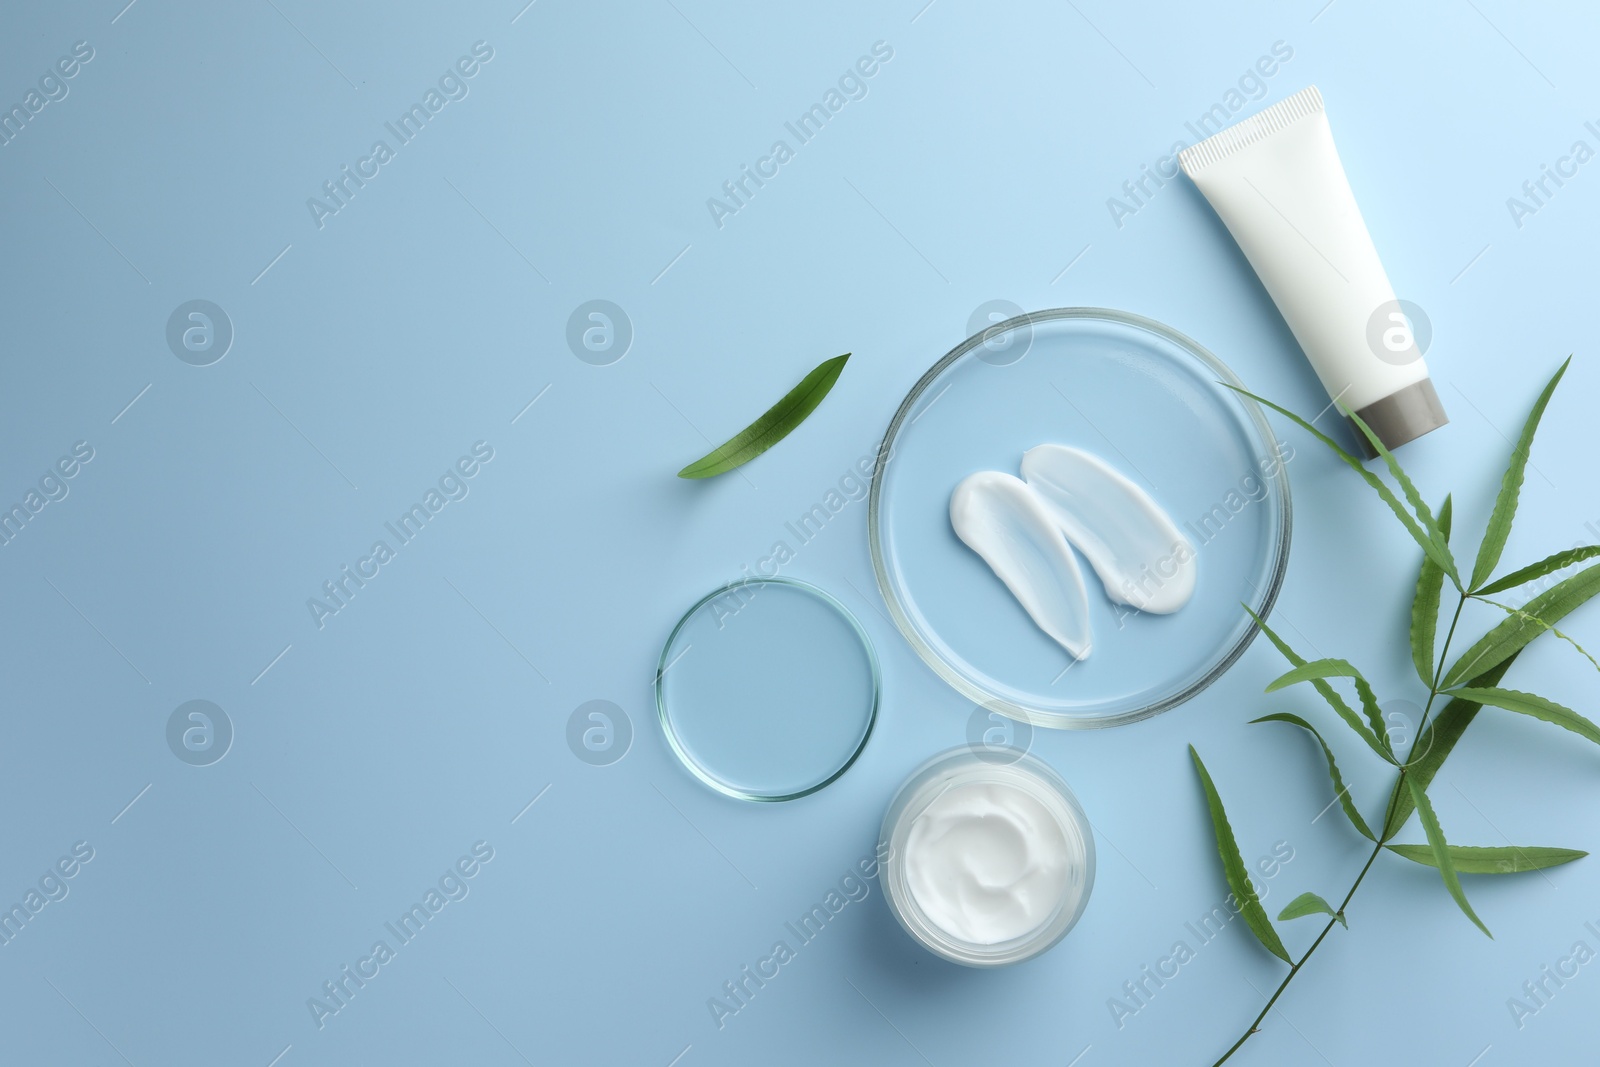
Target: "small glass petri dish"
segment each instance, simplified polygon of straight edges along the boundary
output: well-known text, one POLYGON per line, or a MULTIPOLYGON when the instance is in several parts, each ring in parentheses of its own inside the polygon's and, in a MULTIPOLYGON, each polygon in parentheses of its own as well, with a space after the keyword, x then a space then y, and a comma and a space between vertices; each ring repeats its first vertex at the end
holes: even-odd
POLYGON ((912 388, 891 421, 878 457, 869 499, 869 542, 875 577, 896 626, 919 656, 944 680, 974 703, 1039 727, 1104 728, 1142 719, 1179 705, 1212 684, 1244 651, 1257 631, 1242 604, 1264 617, 1271 611, 1287 568, 1292 521, 1287 465, 1295 450, 1275 437, 1258 404, 1234 390, 1243 384, 1225 364, 1188 337, 1154 320, 1114 310, 1068 307, 1019 315, 969 338, 941 358, 912 388), (1101 457, 1143 488, 1169 514, 1195 547, 1198 579, 1192 600, 1170 616, 1135 612, 1111 602, 1085 565, 1094 647, 1088 659, 1075 660, 1040 630, 980 557, 955 537, 948 513, 951 491, 966 475, 986 469, 1016 474, 1022 453, 1043 442, 1076 446, 1101 457))
POLYGON ((843 775, 863 750, 872 731, 879 703, 880 679, 876 655, 863 629, 847 608, 821 589, 793 579, 772 577, 736 581, 711 592, 694 605, 675 626, 662 651, 654 686, 659 717, 671 750, 693 775, 718 792, 749 801, 786 801, 812 794, 843 775))
MULTIPOLYGON (((1002 760, 967 749, 955 749, 931 758, 908 777, 889 804, 879 839, 889 846, 882 877, 888 907, 903 928, 930 952, 956 963, 979 968, 1009 965, 1035 957, 1057 944, 1074 926, 1087 906, 1095 878, 1095 849, 1091 825, 1069 787, 1049 766, 1019 751, 1002 760), (910 868, 923 845, 914 840, 918 820, 941 798, 969 786, 990 786, 1028 796, 1055 822, 1066 865, 1066 877, 1052 908, 1029 930, 1001 941, 985 944, 959 935, 935 918, 919 898, 910 868)), ((972 896, 982 899, 1005 887, 993 880, 994 873, 1013 871, 1023 848, 1008 827, 983 824, 968 840, 983 850, 981 861, 991 864, 990 881, 972 896)))

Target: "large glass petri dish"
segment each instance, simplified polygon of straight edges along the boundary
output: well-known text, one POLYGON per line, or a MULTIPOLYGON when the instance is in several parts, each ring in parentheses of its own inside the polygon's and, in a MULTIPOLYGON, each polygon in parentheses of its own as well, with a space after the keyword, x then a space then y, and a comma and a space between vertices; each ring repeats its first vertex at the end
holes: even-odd
POLYGON ((1292 519, 1287 467, 1295 451, 1277 440, 1257 404, 1229 387, 1242 385, 1231 369, 1193 340, 1154 320, 1106 308, 1066 308, 1022 314, 970 337, 939 360, 914 386, 893 417, 878 457, 869 500, 869 542, 876 579, 896 625, 920 657, 956 690, 986 708, 1046 728, 1099 728, 1135 721, 1174 707, 1207 687, 1243 653, 1257 631, 1242 605, 1265 617, 1277 597, 1288 560, 1292 519), (948 513, 951 490, 969 473, 991 469, 1016 474, 1023 451, 1043 442, 1075 446, 1098 455, 1146 490, 1172 517, 1196 549, 1198 580, 1191 602, 1170 616, 1139 613, 1110 601, 1082 558, 1095 644, 1088 659, 1076 660, 1040 630, 984 561, 955 536, 948 513))
POLYGON ((678 622, 662 650, 655 681, 656 708, 670 748, 689 771, 707 785, 730 796, 751 801, 786 801, 809 795, 842 776, 864 748, 876 718, 880 689, 879 666, 867 635, 852 614, 831 595, 807 583, 777 577, 737 580, 702 597, 678 622))

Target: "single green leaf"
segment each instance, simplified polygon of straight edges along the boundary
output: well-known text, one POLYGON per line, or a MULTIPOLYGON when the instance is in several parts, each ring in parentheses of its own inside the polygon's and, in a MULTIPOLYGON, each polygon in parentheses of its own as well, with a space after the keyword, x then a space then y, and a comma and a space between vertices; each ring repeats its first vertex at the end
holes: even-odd
POLYGON ((1511 616, 1521 618, 1540 629, 1548 631, 1555 637, 1567 643, 1587 659, 1596 670, 1600 672, 1600 662, 1572 637, 1558 628, 1527 612, 1523 609, 1502 603, 1482 594, 1473 594, 1474 598, 1499 609, 1511 616))
POLYGON ((1332 750, 1320 733, 1307 721, 1291 713, 1274 713, 1250 721, 1256 723, 1271 721, 1283 722, 1298 726, 1307 731, 1318 741, 1325 755, 1331 780, 1338 800, 1344 812, 1356 830, 1369 840, 1376 840, 1373 834, 1353 802, 1338 770, 1332 750))
MULTIPOLYGON (((1430 556, 1424 555, 1419 572, 1412 608, 1410 643, 1413 662, 1420 680, 1431 689, 1437 678, 1437 667, 1434 661, 1435 641, 1443 579, 1443 572, 1430 556)), ((1438 514, 1438 524, 1447 541, 1451 532, 1453 510, 1451 497, 1446 495, 1438 514)))
POLYGON ((834 385, 851 354, 847 353, 822 362, 781 399, 746 428, 706 455, 680 470, 677 477, 688 479, 708 478, 734 469, 757 457, 793 431, 822 401, 834 385))
POLYGON ((1487 671, 1523 647, 1568 614, 1600 592, 1600 564, 1594 564, 1563 580, 1531 600, 1520 609, 1520 614, 1510 616, 1492 629, 1461 655, 1446 673, 1442 683, 1442 688, 1453 688, 1469 678, 1487 671))
POLYGON ((1530 693, 1493 687, 1471 687, 1453 691, 1456 695, 1476 702, 1525 715, 1560 726, 1600 745, 1600 728, 1588 719, 1558 703, 1530 693))
POLYGON ((1286 673, 1268 685, 1266 692, 1273 692, 1298 682, 1334 678, 1353 678, 1370 729, 1383 745, 1382 755, 1391 763, 1397 762, 1393 757, 1380 707, 1371 686, 1355 667, 1344 659, 1326 658, 1306 663, 1286 673))
POLYGON ((1381 710, 1371 686, 1356 668, 1345 659, 1325 658, 1309 662, 1286 673, 1269 684, 1265 691, 1270 693, 1302 681, 1335 678, 1348 678, 1353 679, 1371 730, 1384 742, 1385 751, 1389 748, 1381 710))
POLYGON ((1328 902, 1315 893, 1307 892, 1298 896, 1279 913, 1278 920, 1284 921, 1315 914, 1326 914, 1336 919, 1348 928, 1344 916, 1334 910, 1328 902))
POLYGON ((1442 556, 1444 572, 1451 576, 1456 585, 1460 586, 1459 573, 1448 545, 1447 536, 1424 500, 1391 452, 1360 416, 1341 405, 1341 409, 1365 437, 1374 450, 1384 461, 1390 473, 1402 490, 1432 543, 1439 549, 1442 556))
POLYGON ((1492 939, 1493 936, 1471 908, 1462 888, 1450 854, 1450 848, 1424 789, 1407 776, 1406 781, 1435 859, 1435 864, 1452 898, 1475 925, 1492 939))
POLYGON ((1475 595, 1485 596, 1506 591, 1574 564, 1600 555, 1600 545, 1586 545, 1552 554, 1539 562, 1523 568, 1478 590, 1475 595))
POLYGON ((1541 418, 1550 399, 1571 361, 1570 355, 1548 382, 1529 414, 1509 461, 1472 571, 1471 586, 1475 590, 1487 580, 1498 563, 1512 527, 1532 443, 1541 418))
POLYGON ((1294 422, 1324 444, 1357 473, 1392 511, 1407 531, 1428 556, 1436 562, 1444 573, 1456 576, 1454 560, 1440 544, 1435 542, 1383 481, 1365 467, 1359 459, 1348 452, 1305 420, 1280 406, 1237 387, 1229 386, 1237 391, 1278 412, 1294 422))
POLYGON ((1240 912, 1249 927, 1264 947, 1287 963, 1292 962, 1253 888, 1221 800, 1210 776, 1196 750, 1190 745, 1189 750, 1203 786, 1226 880, 1240 908, 1240 912))
MULTIPOLYGON (((1387 748, 1386 742, 1356 715, 1330 684, 1320 678, 1311 678, 1312 685, 1347 726, 1354 732, 1381 758, 1394 764, 1394 758, 1387 748)), ((1297 653, 1258 615, 1246 605, 1245 610, 1284 657, 1296 668, 1305 666, 1307 661, 1297 653)))
MULTIPOLYGON (((1414 780, 1426 789, 1474 719, 1482 705, 1468 699, 1453 697, 1423 730, 1411 749, 1405 777, 1396 779, 1385 815, 1382 840, 1387 842, 1402 828, 1415 808, 1407 782, 1414 780)), ((1520 653, 1513 652, 1507 659, 1472 680, 1472 686, 1496 686, 1520 653)))
POLYGON ((1392 748, 1388 736, 1381 709, 1374 692, 1365 678, 1358 673, 1352 678, 1360 701, 1372 728, 1383 745, 1385 752, 1390 753, 1390 762, 1399 763, 1393 757, 1392 748))
MULTIPOLYGON (((1452 863, 1459 874, 1505 874, 1525 872, 1558 866, 1588 856, 1587 852, 1564 848, 1533 846, 1477 847, 1451 845, 1448 850, 1452 863)), ((1390 851, 1419 864, 1437 868, 1437 860, 1431 847, 1411 844, 1386 845, 1390 851)))
POLYGON ((1300 682, 1316 679, 1359 677, 1359 673, 1348 661, 1332 658, 1324 658, 1308 662, 1287 672, 1268 684, 1264 692, 1271 693, 1300 682))

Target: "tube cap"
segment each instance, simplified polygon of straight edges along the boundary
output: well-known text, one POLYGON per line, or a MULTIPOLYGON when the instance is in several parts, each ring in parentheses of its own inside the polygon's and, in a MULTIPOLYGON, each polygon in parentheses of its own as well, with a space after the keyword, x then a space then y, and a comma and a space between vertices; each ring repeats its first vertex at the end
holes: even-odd
MULTIPOLYGON (((1354 412, 1391 451, 1448 423, 1448 418, 1430 378, 1424 378, 1354 412)), ((1374 458, 1377 454, 1358 427, 1351 423, 1357 441, 1366 458, 1374 458)))

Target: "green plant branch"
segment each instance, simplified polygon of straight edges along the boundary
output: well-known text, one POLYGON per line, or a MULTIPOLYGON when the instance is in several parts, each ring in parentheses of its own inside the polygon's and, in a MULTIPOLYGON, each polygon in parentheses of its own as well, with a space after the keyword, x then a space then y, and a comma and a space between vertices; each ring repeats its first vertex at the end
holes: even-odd
MULTIPOLYGON (((1290 969, 1259 1013, 1237 1040, 1211 1067, 1220 1067, 1238 1051, 1252 1035, 1258 1032, 1261 1024, 1281 996, 1339 921, 1376 860, 1393 835, 1384 835, 1380 830, 1379 839, 1337 908, 1306 952, 1290 965, 1290 969)), ((1452 642, 1466 602, 1471 594, 1461 591, 1444 641, 1438 655, 1438 662, 1420 723, 1415 736, 1420 740, 1429 714, 1438 696, 1452 642)), ((1400 765, 1391 793, 1404 786, 1410 759, 1400 765)))
MULTIPOLYGON (((1294 978, 1311 957, 1340 918, 1378 856, 1383 850, 1383 843, 1375 846, 1349 890, 1336 910, 1336 915, 1330 918, 1315 940, 1299 960, 1291 964, 1290 970, 1268 1000, 1262 1010, 1238 1039, 1212 1066, 1217 1067, 1224 1063, 1253 1035, 1258 1032, 1261 1023, 1294 978)), ((1406 771, 1402 767, 1400 774, 1402 781, 1406 771)))
POLYGON ((1600 662, 1554 625, 1600 592, 1600 563, 1583 568, 1516 609, 1489 597, 1600 555, 1600 545, 1563 551, 1494 579, 1515 518, 1532 442, 1544 410, 1571 359, 1550 378, 1529 414, 1507 465, 1469 576, 1464 581, 1450 544, 1453 507, 1447 495, 1436 516, 1382 441, 1355 414, 1350 417, 1381 458, 1399 490, 1399 496, 1378 475, 1305 420, 1253 394, 1244 394, 1280 413, 1325 445, 1373 490, 1424 552, 1411 610, 1410 655, 1418 679, 1429 692, 1405 760, 1397 759, 1371 686, 1354 666, 1345 660, 1305 660, 1252 611, 1251 617, 1293 668, 1268 687, 1268 692, 1308 681, 1339 719, 1381 758, 1397 768, 1382 828, 1372 834, 1345 787, 1332 750, 1315 725, 1284 711, 1253 720, 1286 722, 1309 731, 1323 749, 1336 796, 1353 828, 1374 846, 1336 909, 1314 893, 1304 893, 1278 916, 1280 922, 1331 911, 1321 931, 1297 960, 1288 953, 1244 876, 1237 843, 1216 789, 1197 752, 1189 746, 1205 792, 1226 880, 1246 907, 1250 928, 1262 945, 1290 968, 1255 1018, 1213 1067, 1227 1063, 1253 1036, 1346 911, 1382 851, 1390 850, 1412 862, 1436 868, 1450 896, 1468 919, 1489 935, 1464 893, 1459 873, 1488 874, 1559 865, 1587 855, 1577 849, 1458 846, 1448 842, 1426 791, 1480 709, 1492 707, 1554 724, 1600 745, 1600 726, 1569 708, 1539 695, 1499 687, 1502 676, 1529 642, 1547 632, 1575 647, 1598 669, 1600 662), (1509 616, 1483 635, 1449 667, 1452 647, 1468 600, 1490 604, 1509 616), (1458 597, 1441 649, 1433 647, 1442 612, 1440 592, 1447 576, 1458 597), (1414 812, 1428 838, 1426 846, 1391 844, 1414 812), (1334 678, 1352 678, 1365 716, 1359 716, 1328 682, 1334 678), (1441 696, 1448 699, 1435 720, 1432 713, 1441 696))

